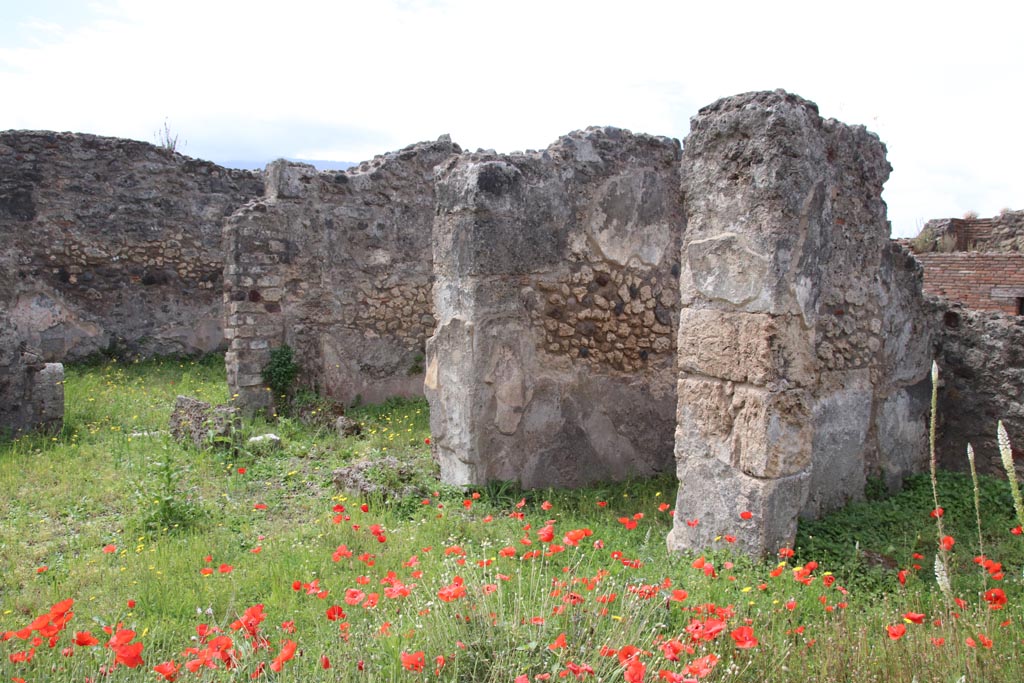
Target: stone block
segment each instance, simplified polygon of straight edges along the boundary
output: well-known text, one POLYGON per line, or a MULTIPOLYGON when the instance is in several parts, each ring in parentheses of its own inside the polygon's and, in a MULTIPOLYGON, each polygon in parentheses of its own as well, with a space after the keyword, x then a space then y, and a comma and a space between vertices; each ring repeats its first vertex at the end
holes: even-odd
POLYGON ((803 473, 776 479, 752 477, 713 457, 693 455, 677 460, 677 474, 680 484, 675 507, 674 525, 666 541, 670 551, 691 551, 708 548, 726 548, 739 550, 758 557, 770 557, 783 547, 792 547, 796 532, 798 515, 807 497, 809 474, 803 473), (746 520, 740 515, 750 511, 750 519, 746 520), (728 544, 726 536, 735 540, 728 544))
POLYGON ((754 314, 732 310, 684 308, 679 312, 678 360, 679 368, 682 372, 720 378, 735 382, 764 386, 781 380, 800 386, 810 386, 815 382, 814 331, 805 327, 799 316, 778 316, 767 314, 754 314))
POLYGON ((214 407, 206 402, 186 396, 178 396, 169 421, 169 430, 175 440, 192 444, 196 448, 202 448, 212 445, 219 438, 228 438, 242 426, 236 407, 224 405, 214 407))

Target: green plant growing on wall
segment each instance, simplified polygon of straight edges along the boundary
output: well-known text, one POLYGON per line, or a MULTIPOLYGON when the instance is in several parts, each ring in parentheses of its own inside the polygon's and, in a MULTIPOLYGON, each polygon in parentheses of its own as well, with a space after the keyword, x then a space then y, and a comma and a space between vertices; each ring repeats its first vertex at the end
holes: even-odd
MULTIPOLYGON (((176 153, 179 143, 179 134, 171 132, 167 119, 165 118, 162 129, 158 129, 154 135, 160 148, 171 154, 176 153)), ((187 145, 187 140, 183 144, 187 145)))
POLYGON ((300 369, 294 358, 293 350, 289 345, 285 344, 270 351, 270 359, 262 374, 263 380, 271 391, 275 399, 288 399, 300 369))

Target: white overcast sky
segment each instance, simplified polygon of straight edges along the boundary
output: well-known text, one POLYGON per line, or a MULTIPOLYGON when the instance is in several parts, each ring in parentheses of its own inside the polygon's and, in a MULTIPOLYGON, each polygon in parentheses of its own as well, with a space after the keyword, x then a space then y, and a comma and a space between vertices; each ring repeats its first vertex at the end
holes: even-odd
POLYGON ((895 235, 913 235, 925 219, 1024 207, 1024 3, 1011 1, 904 2, 668 1, 450 0, 276 1, 4 0, 0 5, 0 128, 69 130, 152 141, 165 119, 180 136, 179 152, 216 161, 273 159, 279 156, 356 161, 448 132, 465 148, 510 151, 543 148, 564 133, 591 125, 612 125, 684 139, 692 114, 718 98, 752 90, 783 88, 817 102, 822 115, 869 127, 886 143, 894 171, 884 191, 895 235))

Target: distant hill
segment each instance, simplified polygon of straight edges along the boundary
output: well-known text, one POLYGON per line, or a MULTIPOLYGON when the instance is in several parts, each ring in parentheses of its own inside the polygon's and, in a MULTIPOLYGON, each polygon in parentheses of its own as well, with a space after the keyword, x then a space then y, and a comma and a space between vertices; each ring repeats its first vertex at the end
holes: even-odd
MULTIPOLYGON (((302 163, 311 164, 321 171, 330 170, 344 170, 358 164, 352 162, 324 160, 304 159, 288 158, 288 160, 302 163)), ((274 159, 270 159, 263 161, 241 160, 233 160, 217 161, 216 163, 227 168, 250 170, 263 170, 268 163, 274 159)))

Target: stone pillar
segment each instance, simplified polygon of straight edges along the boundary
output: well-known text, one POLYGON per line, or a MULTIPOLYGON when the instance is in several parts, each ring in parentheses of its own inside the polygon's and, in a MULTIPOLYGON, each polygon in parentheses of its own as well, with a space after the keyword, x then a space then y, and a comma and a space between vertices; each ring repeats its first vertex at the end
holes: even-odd
POLYGON ((463 154, 437 169, 437 216, 434 223, 434 299, 438 328, 427 344, 426 393, 431 406, 432 443, 445 482, 479 485, 489 480, 517 480, 527 487, 584 485, 590 482, 653 474, 671 467, 674 396, 674 334, 677 300, 677 256, 683 225, 678 169, 680 153, 678 141, 634 134, 614 128, 592 128, 563 137, 545 151, 511 155, 463 154))
POLYGON ((225 358, 229 388, 235 405, 245 413, 273 413, 274 400, 261 375, 270 360, 270 350, 285 343, 285 318, 282 305, 284 280, 282 270, 288 269, 299 249, 292 237, 297 229, 288 213, 279 216, 275 210, 280 201, 302 198, 308 193, 317 191, 316 170, 313 166, 278 160, 268 165, 266 172, 265 198, 248 203, 226 219, 223 236, 225 259, 224 283, 225 335, 229 345, 225 358))
MULTIPOLYGON (((813 103, 780 91, 740 95, 704 107, 692 121, 683 161, 688 226, 681 252, 678 403, 675 451, 680 488, 669 548, 702 548, 729 534, 751 554, 769 554, 793 542, 798 514, 815 515, 863 495, 865 478, 878 470, 876 404, 884 394, 882 331, 880 270, 889 230, 880 193, 890 170, 878 138, 861 128, 821 119, 813 103)), ((909 374, 919 380, 926 372, 923 354, 909 374)))
POLYGON ((17 437, 30 431, 42 431, 48 433, 57 433, 62 429, 64 410, 63 365, 59 363, 44 363, 39 352, 26 348, 15 326, 5 311, 0 311, 0 438, 17 437))

